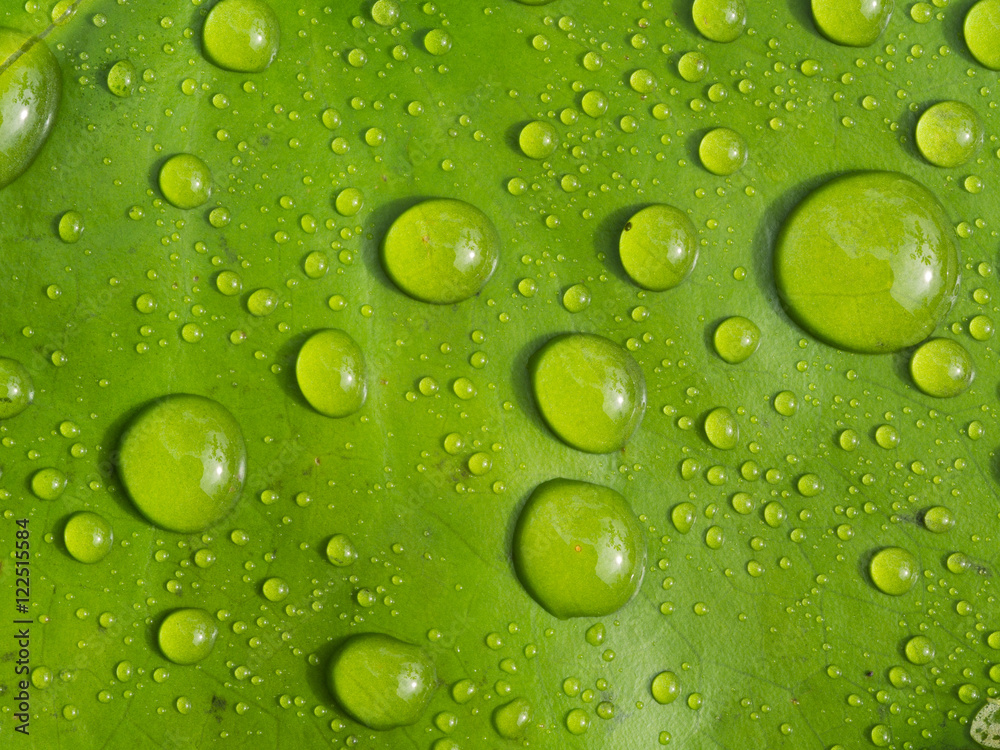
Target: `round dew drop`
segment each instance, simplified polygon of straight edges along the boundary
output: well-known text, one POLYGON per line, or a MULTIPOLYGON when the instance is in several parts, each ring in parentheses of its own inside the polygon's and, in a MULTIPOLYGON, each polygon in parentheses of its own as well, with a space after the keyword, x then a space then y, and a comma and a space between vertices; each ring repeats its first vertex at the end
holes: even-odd
POLYGON ((969 10, 964 22, 964 39, 971 53, 980 64, 992 70, 1000 70, 1000 0, 980 0, 969 10))
POLYGON ((566 717, 566 727, 571 734, 580 735, 586 732, 590 725, 590 718, 583 709, 577 708, 571 710, 566 717))
POLYGON ((186 608, 173 611, 161 623, 158 633, 158 643, 161 651, 166 658, 179 665, 191 665, 203 660, 212 652, 218 633, 218 628, 212 615, 202 609, 194 608, 186 608))
POLYGON ((553 433, 571 447, 590 453, 610 453, 622 449, 641 423, 646 407, 646 387, 641 368, 627 351, 607 338, 592 334, 565 334, 551 339, 530 358, 529 369, 532 393, 539 412, 553 433))
POLYGON ((717 353, 726 363, 737 364, 744 362, 757 351, 760 343, 761 332, 759 328, 753 321, 741 316, 733 316, 723 321, 714 331, 713 342, 717 353))
POLYGON ((746 27, 747 21, 747 6, 745 0, 695 0, 692 9, 692 16, 696 27, 703 36, 712 41, 726 43, 734 41, 742 35, 746 27))
POLYGON ((347 217, 354 216, 360 211, 364 204, 364 195, 358 188, 346 188, 339 193, 335 202, 335 208, 340 215, 347 217))
POLYGON ((390 27, 397 24, 400 14, 400 6, 398 0, 376 0, 371 9, 371 15, 373 20, 379 25, 385 27, 390 27))
POLYGON ((877 588, 884 593, 895 596, 900 596, 907 593, 912 589, 920 574, 919 563, 916 557, 907 550, 897 547, 889 547, 880 551, 873 556, 869 566, 869 571, 872 581, 877 588))
POLYGON ((27 170, 45 142, 54 122, 61 98, 62 77, 58 62, 43 41, 9 28, 0 27, 0 60, 13 60, 0 74, 0 111, 4 112, 0 125, 0 188, 7 186, 27 170), (21 50, 25 51, 17 57, 12 57, 21 50))
POLYGON ((65 525, 63 536, 66 548, 70 555, 80 562, 90 564, 98 562, 110 552, 113 542, 113 531, 111 525, 101 516, 92 512, 83 511, 73 514, 65 525))
POLYGON ((532 706, 525 698, 518 698, 495 709, 492 717, 494 727, 499 735, 505 739, 516 740, 523 736, 532 719, 532 706))
POLYGON ((434 692, 437 680, 435 668, 426 653, 418 647, 384 634, 366 633, 350 637, 335 653, 327 668, 328 685, 338 705, 355 720, 371 729, 386 730, 416 723, 421 717, 434 692))
POLYGON ((84 217, 80 212, 73 210, 65 212, 60 218, 58 225, 58 233, 61 240, 66 243, 71 244, 77 242, 84 232, 84 217))
POLYGON ((107 79, 107 85, 110 92, 116 96, 122 98, 126 98, 131 96, 134 90, 137 78, 135 67, 129 60, 122 60, 115 63, 109 71, 107 79))
POLYGON ((724 450, 733 450, 739 443, 739 427, 733 414, 727 407, 719 407, 709 412, 705 419, 704 428, 706 437, 714 447, 724 450))
POLYGON ((696 508, 691 502, 683 502, 675 506, 671 512, 671 521, 677 531, 683 534, 688 534, 693 527, 696 517, 696 508))
POLYGON ((33 494, 40 499, 45 500, 57 500, 63 493, 67 484, 67 477, 63 472, 55 468, 45 468, 34 473, 31 480, 31 487, 33 494))
POLYGON ((208 166, 199 158, 190 154, 178 154, 167 160, 160 169, 159 178, 159 186, 165 198, 177 208, 186 209, 196 208, 207 202, 211 194, 212 176, 208 166))
POLYGON ((926 188, 900 173, 864 172, 837 178, 813 192, 795 208, 780 231, 774 256, 775 281, 781 298, 794 319, 809 332, 838 348, 865 353, 894 352, 917 343, 927 337, 952 306, 958 274, 958 253, 951 239, 952 229, 942 206, 926 188))
POLYGON ((893 11, 894 4, 893 0, 812 0, 811 4, 813 17, 817 27, 830 41, 843 46, 863 47, 873 44, 879 37, 888 24, 893 11))
POLYGON ((696 264, 698 257, 697 232, 689 217, 682 211, 674 207, 660 204, 647 207, 635 214, 625 225, 619 239, 619 255, 625 271, 636 284, 651 291, 664 291, 675 287, 690 275, 696 264))
POLYGON ((523 154, 529 158, 537 160, 542 160, 553 154, 557 147, 559 142, 558 134, 554 127, 548 123, 540 121, 533 121, 524 126, 519 135, 519 145, 523 154))
POLYGON ((699 82, 708 74, 710 66, 709 60, 707 56, 700 52, 687 52, 678 60, 678 73, 686 82, 699 82))
POLYGON ((566 289, 563 295, 563 305, 566 310, 571 313, 579 313, 586 309, 590 304, 592 299, 590 290, 583 284, 575 284, 566 289))
POLYGON ((358 553, 352 541, 347 535, 341 534, 335 534, 329 540, 326 546, 326 555, 328 560, 334 565, 338 567, 347 567, 353 564, 358 557, 358 553))
POLYGON ((908 661, 916 665, 924 665, 930 662, 935 657, 936 651, 934 644, 927 636, 915 636, 907 641, 904 647, 904 653, 908 661))
POLYGON ((747 161, 748 151, 746 142, 740 134, 728 128, 716 128, 707 133, 702 139, 699 146, 699 157, 706 170, 718 176, 729 176, 740 170, 747 161))
POLYGON ((532 493, 518 517, 513 540, 513 558, 518 578, 532 597, 553 615, 562 619, 573 617, 601 617, 616 612, 631 600, 641 586, 646 560, 646 543, 643 529, 625 498, 610 488, 575 480, 555 479, 539 485, 532 493))
POLYGON ((278 18, 268 4, 260 0, 222 0, 207 15, 203 29, 203 45, 206 56, 217 66, 231 71, 247 73, 263 72, 269 66, 277 55, 280 38, 280 28, 278 18))
POLYGON ((965 103, 954 101, 945 101, 933 105, 922 114, 916 126, 915 137, 917 146, 928 162, 940 167, 950 168, 961 166, 974 157, 983 140, 983 127, 979 116, 974 109, 965 103))
POLYGON ((247 300, 247 309, 254 317, 264 317, 271 314, 276 308, 279 300, 277 294, 272 290, 268 288, 261 288, 253 292, 247 300))
POLYGON ((910 372, 914 382, 920 390, 928 395, 940 398, 953 397, 964 393, 971 384, 975 374, 974 365, 970 354, 961 344, 953 340, 938 338, 929 341, 920 346, 913 355, 910 361, 910 372))
POLYGON ((680 693, 680 683, 675 673, 669 671, 665 671, 658 674, 653 680, 651 686, 651 693, 655 701, 663 706, 671 703, 676 700, 680 693))
POLYGON ((451 35, 446 31, 442 29, 433 29, 425 35, 423 41, 426 51, 435 56, 442 56, 451 50, 453 44, 451 35))
POLYGON ((954 516, 950 510, 943 506, 935 506, 926 510, 923 515, 922 519, 924 527, 930 531, 938 534, 947 532, 954 527, 956 520, 954 516))
POLYGON ((32 403, 34 396, 34 388, 32 379, 26 368, 19 362, 11 358, 0 357, 0 420, 11 418, 21 413, 32 403))
POLYGON ((327 329, 314 334, 303 344, 296 360, 296 376, 299 387, 309 404, 323 415, 336 418, 346 417, 358 411, 364 404, 367 394, 367 379, 364 357, 358 344, 344 331, 337 329, 327 329))
POLYGON ((139 413, 127 427, 119 447, 118 471, 129 495, 141 513, 158 526, 173 531, 189 533, 206 529, 227 515, 239 498, 246 473, 246 448, 240 427, 232 415, 219 403, 197 395, 172 395, 160 399, 139 413))
POLYGON ((398 288, 414 299, 435 304, 450 304, 462 301, 479 293, 493 274, 499 258, 500 238, 491 220, 476 207, 459 200, 440 199, 425 201, 407 210, 395 220, 382 241, 382 260, 385 271, 398 288))

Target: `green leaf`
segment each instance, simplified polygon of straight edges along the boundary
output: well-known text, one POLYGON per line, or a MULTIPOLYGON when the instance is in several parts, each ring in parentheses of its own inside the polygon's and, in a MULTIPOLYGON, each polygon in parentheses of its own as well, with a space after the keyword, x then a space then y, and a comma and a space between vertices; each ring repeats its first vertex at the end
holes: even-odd
MULTIPOLYGON (((748 30, 728 45, 700 37, 687 2, 402 2, 397 25, 375 24, 368 3, 269 2, 282 27, 277 58, 260 74, 224 71, 202 54, 202 27, 212 2, 89 0, 53 27, 49 0, 5 5, 0 25, 43 37, 62 71, 63 94, 50 135, 28 170, 0 192, 0 355, 22 362, 35 384, 34 404, 0 424, 3 661, 0 733, 13 737, 20 680, 15 546, 21 518, 30 530, 30 737, 4 741, 36 748, 183 748, 199 746, 421 748, 514 746, 494 728, 541 748, 801 748, 969 748, 972 720, 1000 685, 997 597, 997 354, 990 320, 996 316, 997 80, 968 53, 960 30, 969 2, 897 7, 879 41, 865 48, 838 47, 816 30, 808 2, 749 4, 748 30), (911 350, 870 356, 835 350, 804 331, 784 312, 773 282, 771 256, 781 223, 806 195, 832 178, 855 170, 898 170, 931 190, 956 228, 962 275, 955 304, 934 332, 967 348, 977 375, 964 394, 939 400, 917 390, 908 371, 911 350), (608 486, 628 499, 647 535, 648 561, 640 593, 613 616, 558 620, 518 583, 510 547, 519 511, 537 485, 559 477, 608 486), (247 480, 233 513, 201 534, 159 530, 134 508, 115 470, 122 431, 147 404, 178 392, 214 398, 237 418, 247 445, 247 480), (570 448, 550 432, 532 400, 527 362, 547 340, 566 332, 598 333, 626 348, 642 369, 649 403, 642 424, 620 452, 593 455, 570 448), (500 233, 500 263, 478 296, 437 306, 404 296, 381 267, 381 239, 402 212, 429 198, 461 199, 482 210, 500 233), (325 678, 332 654, 351 634, 384 633, 425 649, 441 683, 417 724, 379 733, 354 722, 336 706, 325 678), (629 218, 652 203, 679 207, 698 229, 699 259, 689 278, 661 293, 638 288, 619 263, 618 240, 629 218), (296 354, 312 333, 340 328, 362 348, 368 389, 361 409, 339 420, 318 413, 295 381, 296 354), (918 114, 943 98, 968 103, 982 120, 986 137, 974 160, 947 170, 924 161, 913 140, 918 114), (156 645, 159 623, 180 607, 212 613, 220 631, 209 657, 188 667, 169 662, 156 645), (160 167, 175 154, 196 155, 213 174, 209 202, 188 211, 173 207, 160 192, 160 167), (100 514, 115 530, 111 553, 88 566, 66 552, 63 526, 79 510, 100 514), (702 135, 723 126, 746 140, 747 164, 726 178, 709 173, 698 160, 702 135), (887 546, 911 552, 920 570, 910 591, 891 597, 872 585, 869 561, 887 546), (735 315, 759 327, 759 349, 736 365, 714 352, 715 327, 735 315), (533 120, 551 125, 559 144, 549 158, 527 159, 518 137, 533 120), (738 425, 735 449, 718 450, 705 437, 704 416, 724 406, 738 425), (61 497, 41 501, 29 491, 33 474, 51 466, 69 477, 61 497), (709 74, 692 84, 676 72, 681 55, 694 50, 709 58, 709 74), (358 551, 352 566, 331 564, 326 543, 345 533, 358 551), (916 635, 928 637, 936 653, 926 665, 908 663, 903 648, 916 635), (664 670, 678 678, 679 698, 661 705, 650 690, 664 670), (681 534, 669 519, 679 503, 694 504, 694 527, 681 534), (84 230, 74 242, 59 238, 65 212, 80 213, 84 230), (955 524, 927 529, 922 514, 936 505, 949 508, 955 524), (287 598, 265 596, 262 584, 273 577, 288 583, 287 598), (883 424, 899 433, 894 442, 874 437, 883 424)), ((72 214, 62 226, 71 241, 80 225, 72 214)))

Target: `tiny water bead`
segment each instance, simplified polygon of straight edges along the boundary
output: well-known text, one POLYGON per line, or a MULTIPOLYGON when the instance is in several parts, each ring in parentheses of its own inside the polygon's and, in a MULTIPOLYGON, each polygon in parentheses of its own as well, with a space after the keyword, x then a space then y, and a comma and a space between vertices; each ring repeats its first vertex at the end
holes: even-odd
POLYGON ((733 414, 727 407, 719 407, 709 412, 705 419, 704 428, 706 437, 714 447, 724 450, 732 450, 738 445, 739 437, 739 427, 733 414))
POLYGON ((246 472, 246 448, 240 427, 232 415, 220 403, 200 396, 183 394, 164 397, 143 410, 129 423, 119 446, 118 471, 126 490, 136 506, 151 522, 165 529, 181 532, 201 531, 222 519, 231 509, 239 498, 246 472))
POLYGON ((928 509, 923 513, 922 518, 923 524, 926 529, 937 534, 945 533, 953 528, 956 522, 955 517, 951 510, 943 506, 935 506, 928 509))
POLYGON ((495 709, 492 717, 494 727, 499 735, 505 739, 516 740, 523 736, 532 719, 533 711, 530 703, 525 698, 518 698, 495 709))
POLYGON ((34 398, 34 385, 30 374, 20 361, 0 356, 0 420, 12 418, 22 413, 32 402, 34 398))
POLYGON ((54 468, 46 468, 33 473, 31 480, 31 489, 33 494, 41 500, 57 500, 63 493, 68 481, 66 476, 61 470, 54 468))
POLYGON ((559 138, 556 130, 551 124, 540 121, 532 121, 523 127, 519 135, 519 145, 523 154, 529 158, 537 160, 542 160, 553 154, 559 143, 559 138))
POLYGON ((0 27, 0 60, 6 61, 0 72, 0 111, 4 112, 0 124, 0 189, 7 186, 27 170, 44 144, 55 121, 62 90, 62 75, 57 61, 42 39, 5 27, 0 27))
POLYGON ((177 154, 166 161, 161 168, 159 174, 159 186, 165 198, 177 208, 186 209, 196 208, 207 202, 211 194, 212 176, 208 166, 199 158, 191 154, 177 154))
POLYGON ((953 101, 944 101, 929 107, 921 116, 917 124, 915 134, 916 143, 921 153, 930 163, 940 167, 951 168, 963 165, 974 157, 983 140, 983 126, 979 116, 973 108, 963 102, 953 101))
POLYGON ((728 43, 734 41, 742 35, 747 25, 747 6, 745 0, 693 0, 692 15, 695 25, 699 32, 709 40, 722 43, 728 43))
POLYGON ((640 424, 646 408, 646 390, 644 376, 638 364, 627 351, 607 338, 593 334, 564 334, 551 339, 530 358, 529 369, 532 393, 539 412, 553 433, 571 447, 591 453, 609 453, 622 449, 640 424))
POLYGON ((971 384, 975 373, 974 365, 971 355, 959 342, 950 339, 936 338, 928 341, 920 346, 914 353, 910 361, 910 372, 914 382, 921 391, 933 397, 944 398, 957 396, 965 392, 971 384))
POLYGON ((338 649, 330 661, 326 671, 328 686, 338 705, 351 717, 368 728, 380 731, 413 724, 421 718, 435 690, 437 677, 433 662, 421 648, 382 633, 366 633, 350 637, 338 649))
POLYGON ((210 10, 204 24, 202 36, 204 51, 209 60, 223 69, 245 73, 261 72, 268 68, 277 55, 280 38, 280 25, 277 17, 269 5, 261 0, 222 0, 210 10))
POLYGON ((553 615, 562 619, 581 616, 598 617, 614 613, 630 601, 641 585, 646 561, 646 545, 643 529, 627 501, 621 494, 607 487, 574 480, 554 479, 537 486, 518 516, 513 539, 513 558, 518 578, 532 597, 553 615))
POLYGON ((811 0, 812 14, 817 27, 830 41, 840 45, 858 47, 869 46, 877 40, 889 22, 894 6, 893 0, 811 0))
POLYGON ((697 231, 687 214, 673 206, 658 204, 644 208, 630 218, 624 227, 619 239, 619 254, 624 270, 637 285, 651 291, 664 291, 675 287, 687 278, 695 267, 698 257, 697 231))
POLYGON ((915 665, 923 665, 927 664, 934 659, 936 652, 933 642, 926 636, 921 635, 910 638, 906 643, 904 647, 904 654, 907 660, 915 665))
POLYGON ((353 564, 358 558, 358 553, 353 542, 347 535, 341 534, 335 534, 328 540, 325 551, 328 560, 334 565, 338 567, 347 567, 353 564))
POLYGON ((720 176, 729 176, 740 170, 747 161, 748 149, 745 139, 738 133, 728 128, 716 128, 706 133, 699 145, 699 157, 703 166, 711 173, 720 176))
POLYGON ((58 233, 61 240, 69 244, 77 242, 83 234, 85 228, 83 216, 79 211, 71 210, 64 213, 60 218, 58 225, 58 233))
POLYGON ((73 514, 67 522, 64 528, 63 537, 66 548, 70 555, 80 562, 88 564, 96 563, 105 557, 111 550, 113 543, 113 529, 106 519, 95 513, 87 511, 82 511, 73 514))
POLYGON ((382 245, 382 260, 386 273, 401 290, 414 299, 435 304, 449 304, 459 302, 478 294, 493 274, 499 258, 501 241, 496 229, 488 217, 477 208, 462 201, 450 199, 437 199, 422 202, 406 211, 395 220, 384 237, 382 245))
POLYGON ((881 592, 894 596, 900 596, 907 593, 912 589, 920 574, 919 561, 910 551, 897 547, 889 547, 881 550, 872 557, 869 567, 869 573, 873 583, 881 592))
POLYGON ((744 362, 757 351, 760 341, 761 331, 755 323, 747 318, 740 316, 733 316, 723 321, 716 329, 713 336, 713 342, 717 355, 726 362, 732 364, 738 364, 744 362))
POLYGON ((157 636, 159 648, 165 657, 176 664, 183 665, 192 665, 205 659, 213 650, 218 633, 218 627, 214 617, 205 610, 197 608, 185 608, 172 611, 160 625, 157 636))
POLYGON ((965 18, 963 30, 965 42, 973 56, 980 64, 992 70, 1000 70, 1000 0, 981 0, 970 8, 965 18))
POLYGON ((708 74, 710 66, 709 60, 707 56, 700 52, 687 52, 678 61, 677 65, 678 73, 685 81, 694 83, 700 81, 708 74))
POLYGON ((364 404, 367 394, 367 381, 364 357, 359 345, 344 331, 337 329, 327 329, 314 334, 302 345, 296 360, 296 379, 304 397, 320 413, 330 417, 341 418, 357 412, 364 404))
POLYGON ((116 96, 122 98, 126 98, 132 95, 137 81, 137 74, 134 65, 128 60, 120 60, 114 64, 108 72, 107 81, 107 85, 110 92, 116 96))
POLYGON ((926 339, 950 308, 958 276, 958 258, 948 217, 935 196, 918 183, 900 174, 883 172, 862 172, 834 179, 813 192, 794 209, 779 233, 774 258, 775 281, 782 300, 794 319, 808 331, 837 348, 866 353, 894 352, 926 339))

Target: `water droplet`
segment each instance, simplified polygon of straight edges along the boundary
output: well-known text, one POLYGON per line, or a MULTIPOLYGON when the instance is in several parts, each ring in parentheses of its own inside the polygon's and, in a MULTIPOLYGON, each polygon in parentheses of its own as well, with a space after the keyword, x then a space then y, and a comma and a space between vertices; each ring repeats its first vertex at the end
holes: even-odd
POLYGON ((695 25, 699 32, 709 40, 722 43, 726 43, 734 41, 742 35, 747 23, 747 9, 745 0, 695 0, 692 9, 692 14, 695 25))
POLYGON ((369 728, 381 731, 413 724, 420 719, 433 694, 437 679, 433 663, 422 649, 384 634, 367 633, 350 637, 337 651, 330 661, 327 672, 328 684, 339 706, 354 719, 369 728))
POLYGON ((882 425, 876 429, 875 436, 876 443, 881 447, 885 449, 894 449, 899 445, 900 437, 898 430, 894 427, 890 425, 882 425))
POLYGON ((532 718, 532 708, 529 702, 523 698, 518 698, 497 708, 493 713, 493 725, 500 736, 506 739, 517 739, 522 736, 530 723, 532 718))
POLYGON ((129 425, 120 443, 118 470, 127 491, 136 506, 149 520, 165 529, 181 532, 200 531, 221 520, 231 509, 239 498, 246 472, 246 448, 239 424, 221 404, 203 397, 191 395, 175 395, 162 398, 138 414, 129 425))
POLYGON ((462 301, 477 294, 491 277, 499 259, 500 238, 490 219, 474 206, 459 200, 441 199, 425 201, 411 208, 398 217, 385 235, 382 250, 382 259, 386 272, 401 290, 415 299, 436 304, 448 304, 462 301))
POLYGON ((692 82, 696 82, 700 81, 708 74, 710 66, 708 57, 700 52, 687 52, 678 61, 677 65, 679 74, 685 81, 692 82))
POLYGON ((916 144, 925 158, 936 166, 950 168, 959 166, 970 160, 975 154, 983 140, 983 128, 980 118, 974 109, 965 103, 954 101, 944 101, 933 105, 922 114, 917 124, 915 134, 916 144))
POLYGON ((937 338, 929 341, 920 346, 913 355, 910 362, 910 372, 915 384, 926 394, 939 398, 954 397, 966 391, 972 382, 975 373, 972 358, 966 349, 959 343, 949 339, 937 338))
POLYGON ((731 175, 740 170, 747 161, 748 151, 746 142, 740 134, 728 128, 715 128, 707 133, 702 139, 699 145, 699 157, 706 170, 718 176, 726 176, 731 175))
POLYGON ((327 558, 332 564, 338 567, 347 567, 353 564, 358 557, 358 553, 352 541, 347 535, 341 534, 335 534, 329 539, 325 550, 327 558))
POLYGON ((545 122, 539 121, 533 121, 523 127, 519 136, 519 145, 524 155, 531 159, 540 160, 544 159, 551 155, 557 147, 559 142, 558 134, 553 126, 545 122))
POLYGON ((276 308, 279 300, 277 295, 272 289, 266 288, 261 288, 253 292, 247 300, 247 309, 254 317, 264 317, 271 314, 276 308))
POLYGON ((200 206, 207 202, 211 194, 212 176, 208 166, 199 158, 190 154, 177 154, 166 161, 161 168, 159 175, 159 186, 164 196, 172 205, 182 209, 192 209, 200 206))
POLYGON ((287 582, 280 578, 275 577, 265 580, 262 586, 262 593, 270 602, 278 602, 284 600, 289 595, 289 586, 287 582))
POLYGON ((8 419, 16 416, 21 413, 32 403, 34 396, 34 387, 32 379, 26 368, 18 361, 4 357, 0 357, 0 419, 8 419))
POLYGON ((195 608, 186 608, 173 611, 161 623, 158 633, 158 643, 161 651, 166 658, 179 665, 191 665, 205 659, 213 650, 218 631, 214 618, 206 610, 195 608))
POLYGON ((552 614, 562 619, 579 616, 598 617, 614 613, 630 601, 640 587, 643 577, 646 554, 643 530, 625 498, 610 488, 575 480, 555 479, 539 485, 532 493, 519 516, 513 539, 513 557, 518 577, 531 595, 552 614))
POLYGON ((215 65, 228 70, 247 73, 265 71, 277 55, 280 36, 279 20, 271 8, 262 0, 223 0, 212 8, 205 20, 202 37, 205 54, 215 65))
POLYGON ((841 349, 872 353, 896 351, 925 339, 950 308, 958 275, 958 260, 947 216, 937 199, 924 187, 906 177, 895 173, 867 172, 835 179, 812 193, 793 212, 780 232, 775 254, 775 277, 778 290, 793 316, 805 329, 841 349))
POLYGON ((101 516, 92 512, 82 511, 73 514, 67 522, 64 529, 64 541, 67 551, 78 561, 89 564, 96 563, 102 559, 110 552, 113 542, 113 533, 111 525, 101 516))
POLYGON ((590 305, 591 299, 591 294, 589 289, 583 284, 575 284, 567 288, 563 296, 563 304, 566 310, 571 313, 578 313, 583 311, 590 305))
POLYGON ((658 82, 653 72, 647 69, 641 68, 632 72, 629 78, 630 85, 635 92, 642 94, 649 94, 655 92, 658 87, 658 82))
POLYGON ((571 710, 566 716, 566 726, 569 732, 575 735, 580 735, 586 732, 590 725, 590 718, 583 709, 577 708, 571 710))
POLYGON ((936 533, 944 533, 950 530, 955 524, 955 517, 949 509, 943 506, 934 506, 925 511, 922 518, 924 526, 930 531, 936 533))
POLYGON ((636 284, 652 291, 663 291, 675 287, 688 277, 695 266, 698 258, 697 232, 689 217, 679 209, 666 205, 654 205, 643 209, 631 217, 624 227, 619 239, 619 255, 625 271, 636 284))
POLYGON ((67 477, 63 472, 55 468, 45 468, 34 473, 31 479, 31 490, 37 497, 43 500, 56 500, 61 496, 67 484, 67 477))
POLYGON ((594 334, 565 334, 551 339, 532 356, 529 365, 533 396, 540 413, 552 431, 569 446, 591 453, 609 453, 622 449, 639 425, 646 409, 646 388, 642 371, 628 352, 610 340, 594 334))
POLYGON ((893 0, 812 0, 812 14, 817 27, 831 42, 846 46, 861 47, 873 44, 879 37, 887 25, 892 14, 894 5, 893 0))
POLYGON ((935 647, 931 640, 925 636, 915 636, 907 641, 904 648, 904 652, 907 660, 916 665, 924 665, 930 662, 935 656, 935 647))
POLYGON ((897 547, 888 547, 881 550, 872 557, 869 567, 870 576, 875 586, 884 593, 895 596, 900 596, 907 593, 912 589, 920 574, 919 562, 915 556, 907 550, 897 547))
POLYGON ((725 361, 731 364, 738 364, 747 360, 759 347, 761 332, 759 328, 753 321, 741 316, 733 316, 725 320, 716 328, 713 338, 713 342, 717 353, 725 361))
POLYGON ((108 72, 107 81, 107 85, 110 92, 116 96, 126 98, 132 95, 137 81, 137 74, 134 65, 128 60, 120 60, 114 64, 108 72))
POLYGON ((365 402, 367 394, 367 381, 364 357, 358 344, 344 331, 337 329, 327 329, 313 334, 301 347, 296 360, 296 377, 300 390, 310 405, 323 415, 336 418, 346 417, 358 411, 365 402))
POLYGON ((1000 0, 981 0, 971 7, 966 16, 963 29, 965 42, 973 56, 984 66, 992 70, 1000 70, 1000 0))
POLYGON ((453 43, 451 35, 446 31, 442 29, 431 29, 424 37, 423 43, 426 51, 435 56, 442 56, 451 50, 453 43))

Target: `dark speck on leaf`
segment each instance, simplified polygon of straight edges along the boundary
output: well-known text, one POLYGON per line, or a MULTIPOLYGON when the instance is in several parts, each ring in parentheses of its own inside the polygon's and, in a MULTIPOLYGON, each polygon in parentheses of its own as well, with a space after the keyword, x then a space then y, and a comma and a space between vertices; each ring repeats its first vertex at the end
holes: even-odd
POLYGON ((626 223, 624 227, 624 231, 630 231, 632 227, 632 225, 631 221, 630 221, 626 223))
POLYGON ((865 672, 866 677, 872 677, 874 673, 872 670, 869 670, 865 672))

